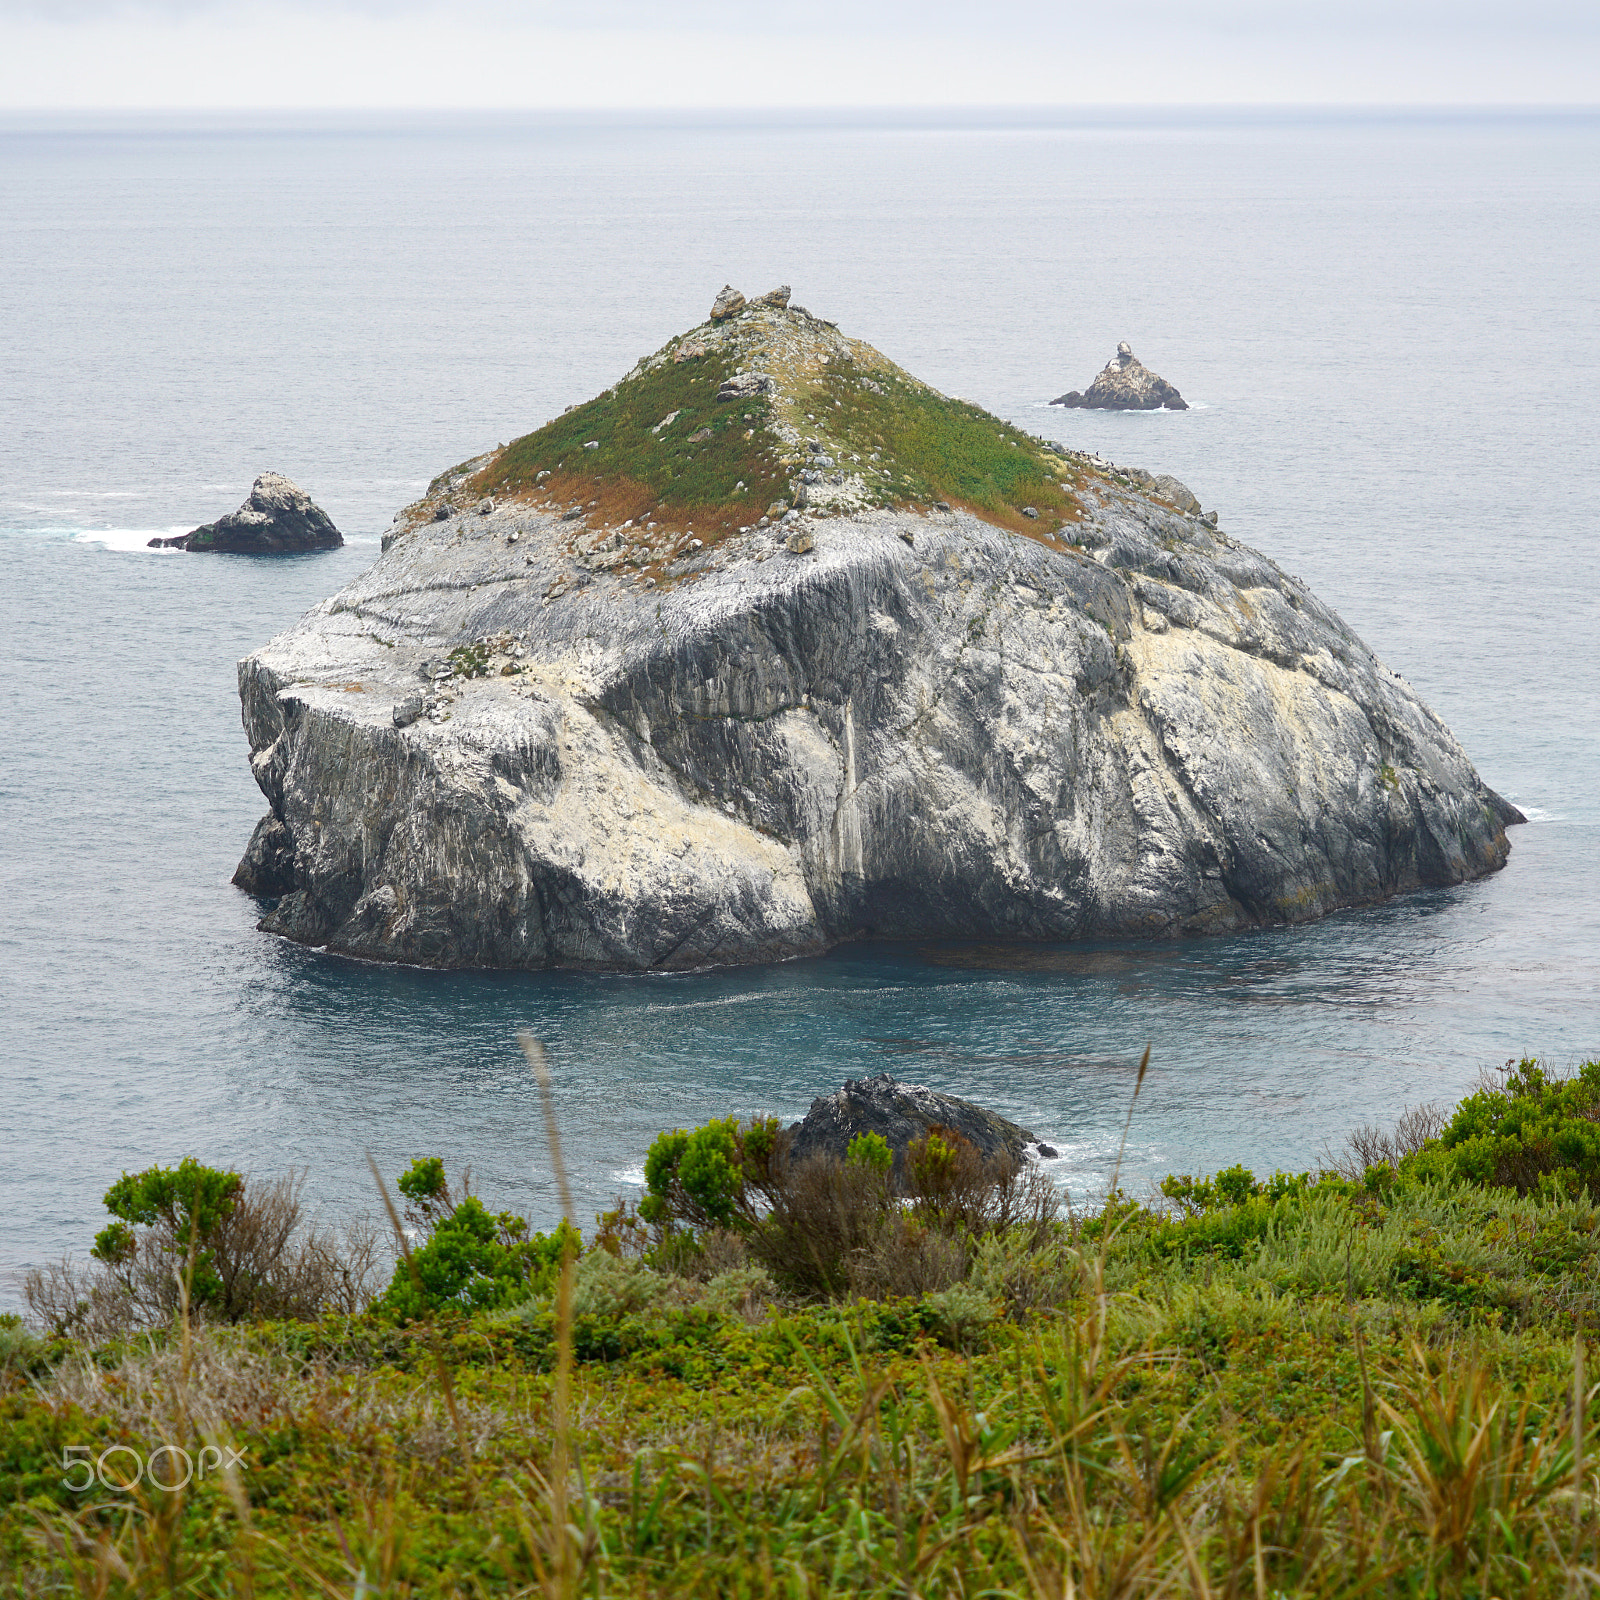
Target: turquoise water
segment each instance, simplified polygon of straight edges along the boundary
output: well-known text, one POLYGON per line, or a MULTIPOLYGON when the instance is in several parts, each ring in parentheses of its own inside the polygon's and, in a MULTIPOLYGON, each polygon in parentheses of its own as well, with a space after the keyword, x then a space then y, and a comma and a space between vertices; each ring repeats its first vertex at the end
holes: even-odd
POLYGON ((1170 1170, 1306 1165, 1356 1122, 1464 1091, 1482 1069, 1529 1051, 1566 1063, 1600 1052, 1599 464, 1590 399, 1600 378, 1600 124, 1592 119, 1143 120, 996 126, 922 123, 511 122, 0 125, 0 363, 0 1125, 7 1129, 0 1298, 23 1267, 88 1242, 104 1187, 124 1167, 193 1154, 263 1173, 305 1164, 309 1192, 331 1209, 368 1202, 364 1149, 391 1170, 424 1151, 472 1166, 484 1193, 547 1222, 556 1211, 539 1113, 513 1038, 526 1025, 549 1041, 580 1206, 588 1214, 636 1176, 652 1132, 734 1108, 795 1115, 844 1078, 883 1070, 976 1098, 1030 1125, 1063 1152, 1055 1172, 1078 1195, 1106 1182, 1143 1046, 1153 1050, 1124 1169, 1136 1189, 1170 1170), (756 293, 777 283, 936 384, 1073 445, 1181 476, 1231 531, 1305 579, 1444 715, 1489 782, 1529 812, 1506 871, 1485 882, 1245 938, 1034 951, 860 945, 783 967, 658 978, 437 973, 368 967, 273 942, 227 879, 263 805, 249 777, 233 663, 377 557, 377 533, 435 471, 583 399, 703 313, 724 279, 756 293), (146 552, 144 540, 231 509, 266 467, 295 476, 347 531, 346 550, 271 564, 146 552), (1043 409, 1043 400, 1091 378, 1123 337, 1195 404, 1182 415, 1098 416, 1043 409))

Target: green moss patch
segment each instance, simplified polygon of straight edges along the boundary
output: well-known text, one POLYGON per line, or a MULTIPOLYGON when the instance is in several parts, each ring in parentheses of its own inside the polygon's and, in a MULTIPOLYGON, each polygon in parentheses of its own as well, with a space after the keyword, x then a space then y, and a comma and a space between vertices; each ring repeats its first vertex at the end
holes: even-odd
POLYGON ((870 482, 880 482, 892 503, 923 504, 941 501, 967 509, 990 522, 1034 536, 1053 535, 1082 514, 1073 495, 1060 487, 1069 465, 1027 434, 972 404, 941 395, 892 369, 875 373, 867 382, 848 370, 829 369, 817 384, 816 403, 824 409, 820 424, 862 456, 861 469, 870 482), (1025 506, 1039 513, 1035 519, 1026 516, 1025 506))
POLYGON ((473 480, 477 492, 506 495, 546 495, 556 502, 594 508, 598 520, 650 517, 668 525, 682 525, 712 533, 754 521, 788 491, 788 475, 769 429, 770 411, 766 396, 718 403, 717 390, 735 369, 727 359, 715 353, 682 363, 668 362, 631 378, 507 446, 473 480))

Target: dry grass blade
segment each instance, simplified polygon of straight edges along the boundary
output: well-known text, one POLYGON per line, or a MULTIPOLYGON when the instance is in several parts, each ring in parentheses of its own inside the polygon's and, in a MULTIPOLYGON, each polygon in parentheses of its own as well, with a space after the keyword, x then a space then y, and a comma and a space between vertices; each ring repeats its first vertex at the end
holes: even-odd
MULTIPOLYGON (((470 1498, 476 1501, 476 1485, 473 1456, 459 1408, 452 1377, 439 1344, 434 1321, 430 1314, 427 1323, 429 1340, 442 1395, 456 1433, 464 1476, 470 1498)), ((403 1259, 420 1299, 426 1304, 426 1292, 401 1219, 374 1159, 368 1150, 366 1159, 388 1216, 403 1259)))
MULTIPOLYGON (((593 1517, 585 1495, 586 1529, 582 1536, 569 1522, 569 1482, 573 1461, 571 1434, 571 1390, 573 1359, 573 1284, 575 1264, 570 1250, 563 1254, 557 1287, 556 1306, 557 1356, 553 1416, 554 1449, 549 1492, 552 1537, 555 1543, 549 1589, 561 1600, 577 1593, 586 1560, 594 1545, 593 1517)), ((539 1087, 552 1165, 562 1203, 564 1219, 571 1225, 574 1209, 562 1149, 547 1058, 542 1042, 523 1031, 517 1038, 539 1087)))
POLYGON ((1151 1047, 1148 1043, 1139 1062, 1135 1087, 1130 1103, 1108 1193, 1108 1205, 1116 1195, 1120 1178, 1120 1172, 1132 1119, 1147 1071, 1151 1054, 1151 1047))

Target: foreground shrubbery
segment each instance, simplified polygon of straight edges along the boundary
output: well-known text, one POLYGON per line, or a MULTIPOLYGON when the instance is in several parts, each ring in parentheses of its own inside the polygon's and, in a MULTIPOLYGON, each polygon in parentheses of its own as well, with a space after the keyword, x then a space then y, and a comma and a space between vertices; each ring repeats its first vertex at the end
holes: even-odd
MULTIPOLYGON (((447 1185, 441 1164, 421 1161, 399 1181, 414 1242, 385 1294, 364 1314, 229 1325, 222 1215, 249 1193, 206 1179, 186 1206, 174 1175, 134 1175, 112 1190, 136 1245, 146 1229, 189 1276, 192 1317, 144 1338, 91 1348, 0 1327, 3 1593, 478 1594, 1575 1595, 1597 1590, 1596 1395, 1582 1353, 1600 1323, 1600 1189, 1593 1161, 1600 1065, 1561 1082, 1526 1061, 1445 1117, 1412 1117, 1392 1135, 1366 1129, 1323 1175, 1169 1178, 1161 1208, 1115 1198, 1092 1216, 1059 1215, 1024 1172, 985 1168, 937 1133, 907 1162, 909 1193, 890 1192, 886 1152, 864 1143, 840 1166, 786 1173, 768 1124, 723 1122, 662 1137, 650 1154, 648 1200, 602 1217, 588 1250, 565 1228, 546 1238, 447 1185), (62 1452, 74 1448, 118 1482, 165 1447, 244 1454, 183 1488, 68 1488, 62 1452), (570 1414, 558 1403, 564 1350, 576 1365, 570 1414)), ((116 1271, 127 1242, 114 1233, 101 1267, 116 1271)))

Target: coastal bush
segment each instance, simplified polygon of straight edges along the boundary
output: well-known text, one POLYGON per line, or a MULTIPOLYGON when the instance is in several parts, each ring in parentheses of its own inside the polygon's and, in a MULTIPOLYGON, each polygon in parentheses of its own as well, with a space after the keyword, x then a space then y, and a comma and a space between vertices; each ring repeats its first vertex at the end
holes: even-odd
POLYGON ((776 1164, 781 1129, 775 1117, 759 1117, 742 1123, 735 1116, 714 1120, 691 1132, 681 1129, 658 1135, 649 1148, 644 1167, 647 1192, 638 1212, 650 1224, 708 1229, 755 1224, 772 1201, 778 1179, 776 1164))
POLYGON ((464 678, 472 679, 486 677, 489 672, 489 652, 483 644, 469 644, 450 650, 448 659, 455 674, 464 678))
POLYGON ((1308 1172, 1295 1175, 1278 1172, 1266 1181, 1256 1180, 1252 1172, 1240 1164, 1206 1178, 1196 1179, 1187 1174, 1166 1176, 1159 1185, 1160 1192, 1175 1202, 1184 1216, 1197 1217, 1239 1206, 1254 1198, 1264 1199, 1269 1206, 1304 1193, 1314 1180, 1308 1172))
POLYGON ((100 1342, 137 1330, 165 1325, 184 1312, 200 1320, 231 1322, 269 1318, 315 1318, 333 1311, 356 1315, 377 1293, 378 1235, 364 1218, 354 1217, 337 1229, 306 1218, 301 1198, 305 1173, 292 1171, 272 1181, 257 1181, 186 1158, 175 1168, 152 1167, 136 1174, 124 1173, 107 1191, 103 1201, 114 1219, 95 1236, 87 1265, 70 1259, 28 1273, 23 1290, 31 1312, 52 1332, 100 1342))
MULTIPOLYGON (((965 1279, 976 1240, 991 1234, 1019 1230, 1036 1249, 1050 1236, 1061 1202, 1049 1179, 1028 1163, 986 1161, 969 1141, 949 1128, 934 1127, 907 1147, 905 1196, 895 1190, 893 1152, 881 1135, 866 1132, 851 1139, 844 1158, 790 1162, 776 1118, 727 1119, 659 1135, 644 1162, 647 1190, 638 1215, 659 1230, 650 1258, 657 1267, 683 1271, 717 1238, 734 1236, 786 1293, 833 1299, 849 1294, 888 1298, 949 1290, 965 1279)), ((601 1219, 606 1238, 620 1247, 621 1211, 601 1219)))
POLYGON ((531 1232, 527 1220, 508 1211, 492 1213, 463 1184, 460 1198, 453 1193, 440 1158, 418 1158, 396 1183, 408 1202, 406 1218, 424 1238, 396 1264, 394 1275, 377 1306, 402 1321, 415 1320, 446 1309, 495 1310, 551 1291, 565 1259, 582 1254, 581 1236, 564 1218, 550 1235, 531 1232))
POLYGON ((1343 1154, 1324 1153, 1324 1168, 1349 1180, 1360 1181, 1371 1167, 1386 1166, 1396 1171, 1406 1158, 1415 1154, 1440 1134, 1447 1120, 1446 1110, 1434 1101, 1419 1106, 1405 1108, 1391 1130, 1366 1122, 1351 1131, 1343 1154))
POLYGON ((1530 1193, 1600 1198, 1600 1060, 1587 1061, 1568 1077, 1552 1074, 1537 1059, 1525 1058, 1510 1066, 1502 1085, 1484 1088, 1462 1100, 1437 1137, 1401 1163, 1401 1170, 1411 1176, 1438 1178, 1530 1193))
MULTIPOLYGON (((667 1271, 622 1205, 579 1259, 567 1368, 552 1294, 486 1312, 452 1298, 419 1323, 380 1316, 198 1329, 64 1361, 26 1342, 0 1396, 0 1597, 323 1594, 606 1596, 622 1600, 728 1595, 1269 1595, 1556 1599, 1595 1594, 1600 1563, 1600 1488, 1593 1440, 1600 1409, 1590 1343, 1599 1334, 1600 1203, 1539 1179, 1523 1190, 1386 1163, 1375 1181, 1224 1172, 1173 1180, 1167 1213, 1116 1196, 1093 1216, 971 1229, 951 1219, 951 1177, 963 1158, 943 1135, 917 1161, 934 1179, 929 1205, 867 1185, 883 1171, 871 1158, 804 1168, 822 1186, 847 1181, 878 1197, 875 1243, 939 1239, 966 1252, 960 1279, 907 1298, 786 1302, 749 1251, 759 1229, 672 1223, 685 1273, 667 1271), (232 1448, 241 1464, 168 1493, 145 1482, 75 1494, 79 1466, 110 1455, 113 1480, 159 1452, 232 1448)), ((400 1182, 420 1254, 463 1217, 498 1220, 428 1160, 400 1182)), ((701 1204, 730 1196, 725 1174, 711 1161, 689 1168, 701 1204)), ((732 1167, 727 1140, 702 1141, 732 1167)))

